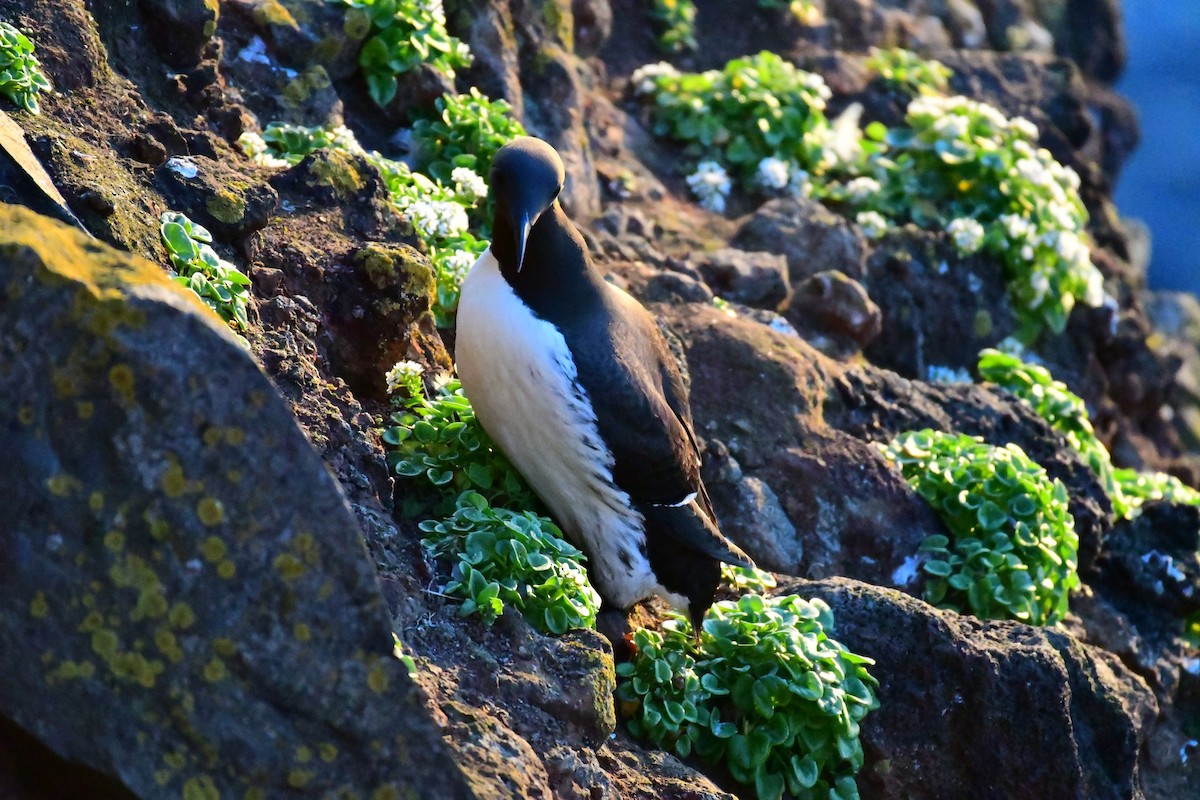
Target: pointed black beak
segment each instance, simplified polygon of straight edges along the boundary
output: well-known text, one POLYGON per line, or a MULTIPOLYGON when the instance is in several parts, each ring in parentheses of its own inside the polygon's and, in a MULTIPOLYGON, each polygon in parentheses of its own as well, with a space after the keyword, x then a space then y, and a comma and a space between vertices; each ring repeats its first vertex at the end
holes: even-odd
POLYGON ((522 212, 520 220, 515 225, 517 261, 517 272, 519 273, 522 267, 529 233, 532 223, 528 212, 522 212))

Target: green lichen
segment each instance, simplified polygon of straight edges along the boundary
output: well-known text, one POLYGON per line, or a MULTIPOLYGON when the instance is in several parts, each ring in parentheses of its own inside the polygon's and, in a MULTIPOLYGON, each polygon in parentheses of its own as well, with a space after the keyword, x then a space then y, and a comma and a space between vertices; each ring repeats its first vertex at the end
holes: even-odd
POLYGON ((206 211, 215 219, 225 224, 234 224, 245 218, 246 206, 245 198, 233 191, 224 188, 218 190, 208 198, 205 204, 206 211))
POLYGON ((371 243, 355 253, 354 264, 375 288, 384 290, 397 286, 402 287, 405 293, 418 297, 427 298, 432 302, 436 289, 435 276, 427 261, 421 259, 414 249, 406 247, 394 247, 371 243))
POLYGON ((327 148, 314 156, 309 173, 315 178, 314 185, 322 185, 331 187, 340 199, 347 200, 352 198, 365 188, 366 182, 356 165, 354 157, 347 152, 331 148, 327 148))

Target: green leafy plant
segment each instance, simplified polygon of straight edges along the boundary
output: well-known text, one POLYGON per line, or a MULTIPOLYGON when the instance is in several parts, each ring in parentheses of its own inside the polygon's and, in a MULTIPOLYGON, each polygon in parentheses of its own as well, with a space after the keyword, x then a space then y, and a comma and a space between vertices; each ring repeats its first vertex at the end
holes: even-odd
POLYGON ((956 610, 966 608, 980 618, 1013 618, 1037 625, 1051 625, 1066 615, 1069 591, 1079 586, 1077 563, 1078 541, 1065 487, 1012 443, 1000 448, 985 444, 977 437, 926 430, 904 433, 880 449, 944 521, 952 536, 930 535, 920 548, 929 557, 922 566, 926 576, 924 598, 931 603, 956 610))
POLYGON ((1068 389, 1062 382, 1056 381, 1045 367, 1025 362, 1015 355, 987 348, 980 353, 978 369, 982 378, 1005 388, 1030 407, 1064 436, 1100 479, 1118 517, 1131 520, 1138 515, 1144 502, 1156 501, 1200 506, 1200 492, 1185 485, 1176 477, 1160 472, 1141 472, 1131 469, 1114 469, 1109 452, 1096 436, 1083 400, 1068 389))
POLYGON ((1069 444, 1079 453, 1101 481, 1119 516, 1127 516, 1128 509, 1115 483, 1114 472, 1109 452, 1096 436, 1084 401, 1061 382, 1055 380, 1045 367, 1023 361, 1018 356, 992 349, 985 349, 979 353, 978 370, 981 377, 1006 389, 1031 408, 1067 439, 1069 444))
POLYGON ((247 307, 251 281, 232 264, 220 258, 211 246, 212 236, 208 230, 178 212, 167 212, 160 217, 160 236, 168 251, 172 265, 177 274, 174 281, 191 289, 211 308, 236 330, 243 331, 248 328, 247 307))
POLYGON ((676 53, 696 50, 698 46, 695 36, 695 21, 697 10, 692 0, 653 0, 651 14, 658 32, 657 44, 662 51, 669 53, 676 53))
POLYGON ((454 514, 447 519, 422 521, 420 528, 427 534, 424 543, 434 557, 454 563, 445 593, 462 598, 461 616, 477 615, 489 626, 510 607, 516 609, 536 628, 546 633, 561 634, 572 628, 593 628, 601 599, 588 582, 582 553, 563 539, 561 532, 548 518, 491 506, 483 495, 467 491, 459 497, 454 514))
POLYGON ((455 69, 469 67, 473 58, 467 45, 447 32, 445 14, 441 0, 327 0, 365 11, 371 23, 371 32, 359 52, 359 64, 371 96, 378 105, 385 106, 395 97, 398 85, 397 77, 426 62, 451 78, 455 78, 455 69))
POLYGON ((404 649, 402 643, 397 634, 393 631, 393 640, 394 644, 393 651, 393 656, 402 662, 405 666, 410 676, 416 675, 417 669, 414 659, 404 649))
POLYGON ((922 58, 912 51, 897 47, 882 49, 872 47, 866 63, 867 68, 878 74, 886 85, 909 94, 944 94, 948 89, 948 80, 953 73, 950 69, 940 62, 922 58))
POLYGON ((661 632, 642 629, 633 634, 635 653, 631 661, 618 666, 618 696, 629 719, 628 728, 635 735, 686 758, 693 754, 710 763, 725 763, 734 779, 753 788, 758 800, 776 800, 786 793, 801 800, 851 799, 859 796, 854 776, 864 764, 858 723, 878 705, 874 690, 877 683, 865 668, 874 661, 852 653, 828 635, 833 627, 832 611, 820 598, 809 601, 793 595, 768 598, 749 593, 738 600, 713 604, 696 641, 685 618, 674 614, 663 624, 661 632))
POLYGON ((1114 474, 1117 486, 1131 510, 1123 516, 1131 518, 1140 512, 1141 506, 1147 502, 1163 502, 1186 505, 1200 505, 1200 492, 1186 485, 1176 477, 1162 472, 1141 472, 1131 469, 1117 469, 1114 474))
POLYGON ((518 136, 525 135, 525 129, 512 115, 512 106, 502 99, 492 101, 473 86, 467 94, 444 95, 436 101, 436 113, 418 118, 412 128, 416 168, 445 183, 450 181, 454 168, 466 167, 483 176, 488 175, 493 157, 502 146, 518 136))
POLYGON ((51 86, 41 69, 40 63, 34 54, 34 46, 30 39, 17 28, 6 22, 0 22, 0 91, 19 106, 34 114, 40 114, 40 107, 37 98, 38 92, 50 90, 51 86))
POLYGON ((771 573, 755 568, 748 568, 722 563, 721 568, 722 581, 733 590, 739 593, 753 592, 761 594, 777 586, 777 580, 771 573))
POLYGON ((541 503, 517 471, 482 429, 457 379, 447 382, 432 399, 426 397, 418 377, 414 385, 409 383, 390 381, 404 386, 408 397, 402 401, 404 407, 391 415, 392 425, 384 430, 382 440, 390 447, 389 460, 396 474, 410 478, 420 478, 435 489, 435 512, 447 514, 464 491, 473 490, 483 494, 492 506, 521 510, 541 510, 541 503))

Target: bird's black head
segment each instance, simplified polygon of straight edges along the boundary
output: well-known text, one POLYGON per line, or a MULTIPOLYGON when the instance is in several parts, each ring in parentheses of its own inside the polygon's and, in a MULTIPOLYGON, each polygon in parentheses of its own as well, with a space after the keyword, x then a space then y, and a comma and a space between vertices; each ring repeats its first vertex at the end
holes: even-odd
POLYGON ((544 141, 530 137, 518 137, 502 147, 493 159, 490 176, 490 187, 494 200, 492 253, 506 271, 519 272, 523 263, 527 238, 530 229, 541 215, 554 205, 565 179, 564 167, 556 151, 544 141))

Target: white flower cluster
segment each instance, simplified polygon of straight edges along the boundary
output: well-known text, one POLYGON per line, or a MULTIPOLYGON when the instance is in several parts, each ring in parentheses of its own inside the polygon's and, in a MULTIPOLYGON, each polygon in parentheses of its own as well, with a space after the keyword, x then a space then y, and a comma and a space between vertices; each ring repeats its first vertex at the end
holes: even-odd
POLYGON ((456 193, 471 203, 475 203, 486 198, 488 194, 488 186, 484 179, 468 167, 458 167, 451 172, 451 179, 455 186, 456 193))
POLYGON ((777 157, 769 157, 761 160, 758 164, 755 181, 761 188, 769 192, 785 191, 789 195, 796 198, 811 196, 812 190, 809 173, 801 168, 795 161, 786 161, 777 157))
POLYGON ((466 231, 469 225, 469 221, 466 209, 457 202, 418 199, 410 201, 400 209, 403 215, 413 227, 416 232, 423 237, 439 237, 443 238, 457 235, 466 231))
POLYGON ((439 272, 446 278, 459 285, 477 259, 476 254, 463 250, 458 250, 438 259, 439 272))
POLYGON ((344 125, 338 125, 329 131, 331 146, 337 148, 343 149, 357 155, 366 155, 365 149, 359 144, 355 135, 351 129, 344 125))
POLYGON ((861 203, 871 198, 879 193, 882 188, 880 182, 876 179, 864 176, 852 179, 844 185, 844 190, 846 195, 852 202, 861 203))
POLYGON ((630 77, 630 82, 633 87, 636 96, 650 95, 657 92, 657 79, 664 76, 675 77, 680 75, 679 71, 672 65, 666 62, 659 62, 654 64, 647 64, 635 70, 630 77))
POLYGON ((396 364, 386 373, 385 377, 388 394, 393 393, 407 385, 412 379, 421 377, 425 369, 421 364, 411 361, 401 361, 396 364))
POLYGON ((726 206, 726 199, 731 189, 731 181, 725 169, 715 161, 708 160, 699 163, 694 173, 686 178, 686 182, 698 199, 701 206, 717 213, 723 213, 726 206))
POLYGON ((238 138, 237 143, 245 154, 254 162, 265 167, 277 169, 284 169, 290 166, 286 160, 277 157, 272 154, 269 146, 258 132, 246 131, 238 138))
POLYGON ((890 227, 889 221, 881 214, 875 211, 865 211, 857 214, 855 219, 858 225, 862 228, 865 235, 871 239, 877 239, 884 235, 890 227))
POLYGON ((953 220, 947 225, 946 230, 953 240, 960 253, 965 254, 975 253, 983 243, 985 231, 982 225, 975 219, 968 217, 961 217, 953 220))

